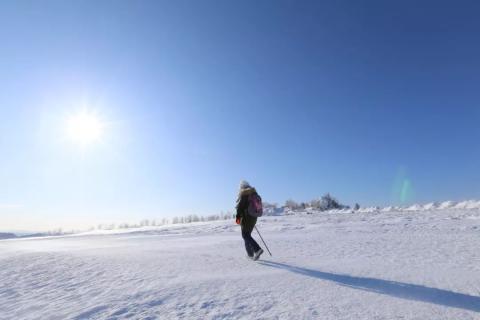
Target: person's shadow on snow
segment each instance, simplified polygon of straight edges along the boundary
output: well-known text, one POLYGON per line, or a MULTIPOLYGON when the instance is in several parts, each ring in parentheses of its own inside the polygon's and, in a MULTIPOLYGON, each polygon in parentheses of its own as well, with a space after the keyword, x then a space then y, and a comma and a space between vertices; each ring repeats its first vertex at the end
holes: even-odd
POLYGON ((290 265, 286 264, 268 261, 259 261, 262 265, 286 270, 295 273, 324 280, 335 282, 341 285, 350 287, 356 289, 379 293, 405 299, 426 302, 449 307, 453 307, 472 311, 476 312, 480 312, 480 297, 434 288, 418 285, 372 278, 357 277, 351 276, 324 272, 290 265))

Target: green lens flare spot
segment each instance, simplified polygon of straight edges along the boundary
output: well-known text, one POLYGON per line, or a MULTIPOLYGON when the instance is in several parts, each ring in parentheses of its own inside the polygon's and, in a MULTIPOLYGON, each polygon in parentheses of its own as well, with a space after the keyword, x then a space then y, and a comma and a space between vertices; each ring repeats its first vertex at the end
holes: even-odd
POLYGON ((411 198, 411 193, 412 195, 411 188, 411 184, 410 180, 406 179, 404 179, 402 183, 400 195, 400 200, 402 204, 408 202, 411 198))

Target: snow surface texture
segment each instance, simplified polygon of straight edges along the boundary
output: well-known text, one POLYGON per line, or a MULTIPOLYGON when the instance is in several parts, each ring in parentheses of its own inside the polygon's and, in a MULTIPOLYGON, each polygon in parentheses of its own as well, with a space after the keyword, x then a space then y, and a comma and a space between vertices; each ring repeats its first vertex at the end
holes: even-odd
POLYGON ((257 263, 247 259, 238 227, 231 221, 222 221, 115 231, 51 238, 1 240, 0 245, 0 319, 387 319, 480 319, 480 209, 454 209, 455 203, 448 209, 438 210, 439 205, 432 205, 431 210, 407 211, 386 210, 373 212, 304 214, 260 218, 258 225, 274 256, 269 258, 267 251, 257 263))

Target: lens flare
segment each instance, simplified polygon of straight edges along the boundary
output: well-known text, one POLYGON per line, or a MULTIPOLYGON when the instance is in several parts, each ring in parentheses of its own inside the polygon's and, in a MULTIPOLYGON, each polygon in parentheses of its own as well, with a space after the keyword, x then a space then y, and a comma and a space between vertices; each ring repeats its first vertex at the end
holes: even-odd
POLYGON ((404 179, 402 183, 400 194, 400 201, 402 204, 407 202, 410 200, 411 196, 411 184, 410 180, 406 179, 404 179))
POLYGON ((407 175, 407 171, 405 167, 400 167, 395 177, 392 189, 392 198, 393 202, 400 205, 404 205, 408 204, 414 200, 414 191, 411 179, 409 179, 407 175))

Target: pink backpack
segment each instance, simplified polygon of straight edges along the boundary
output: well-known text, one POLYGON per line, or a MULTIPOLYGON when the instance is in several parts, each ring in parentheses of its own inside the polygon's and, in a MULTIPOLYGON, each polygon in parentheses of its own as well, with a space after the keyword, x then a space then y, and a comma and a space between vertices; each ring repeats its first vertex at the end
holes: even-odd
POLYGON ((257 217, 261 217, 263 214, 263 209, 262 200, 260 196, 256 193, 252 193, 252 194, 248 196, 248 207, 247 211, 250 216, 257 217))

